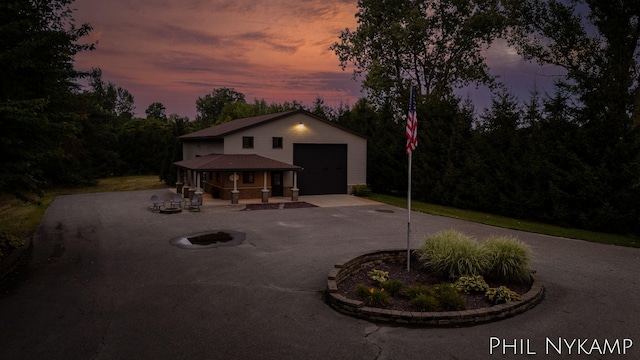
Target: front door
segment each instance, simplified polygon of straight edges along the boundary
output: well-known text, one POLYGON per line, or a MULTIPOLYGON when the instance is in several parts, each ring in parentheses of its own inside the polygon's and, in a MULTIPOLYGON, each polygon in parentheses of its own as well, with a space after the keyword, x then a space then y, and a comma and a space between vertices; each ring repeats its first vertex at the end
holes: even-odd
POLYGON ((279 197, 283 196, 283 172, 281 171, 275 171, 271 173, 271 182, 272 192, 271 196, 276 197, 281 196, 279 197))

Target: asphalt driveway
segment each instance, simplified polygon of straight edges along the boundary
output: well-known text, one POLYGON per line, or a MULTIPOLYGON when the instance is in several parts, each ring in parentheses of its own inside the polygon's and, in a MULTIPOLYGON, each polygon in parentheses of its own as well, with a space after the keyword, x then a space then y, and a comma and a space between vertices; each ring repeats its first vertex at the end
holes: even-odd
POLYGON ((327 274, 336 262, 373 250, 406 247, 406 210, 376 203, 279 210, 237 211, 237 207, 166 215, 149 212, 149 198, 153 192, 169 200, 170 190, 60 196, 49 207, 34 239, 28 279, 0 298, 0 359, 426 359, 561 358, 592 358, 640 359, 640 250, 519 232, 418 213, 412 213, 413 247, 417 247, 426 234, 453 228, 480 238, 493 234, 512 234, 531 245, 535 257, 534 266, 547 291, 543 302, 528 312, 502 321, 466 328, 408 328, 380 325, 338 314, 323 302, 327 274), (246 237, 242 244, 199 250, 188 250, 171 245, 171 240, 194 233, 223 230, 245 233, 246 237), (621 345, 609 348, 613 355, 592 349, 593 342, 603 343, 621 345), (560 347, 557 351, 549 342, 560 347))

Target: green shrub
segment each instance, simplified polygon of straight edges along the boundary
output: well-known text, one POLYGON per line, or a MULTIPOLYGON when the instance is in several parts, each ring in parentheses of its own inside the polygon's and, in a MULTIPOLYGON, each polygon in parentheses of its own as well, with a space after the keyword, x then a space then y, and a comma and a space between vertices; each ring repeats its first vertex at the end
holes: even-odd
POLYGON ((389 273, 385 271, 374 269, 375 270, 371 270, 368 274, 371 279, 380 283, 387 281, 389 278, 389 273))
POLYGON ((352 188, 352 195, 362 197, 367 197, 371 195, 372 193, 371 189, 366 185, 354 185, 352 188))
POLYGON ((453 284, 448 283, 445 283, 434 286, 434 293, 439 305, 442 310, 449 311, 453 311, 462 310, 466 309, 466 301, 464 297, 458 292, 453 284))
POLYGON ((513 301, 519 301, 523 298, 517 293, 511 290, 505 286, 501 286, 497 288, 489 288, 485 294, 486 297, 495 304, 508 302, 513 301))
POLYGON ((424 294, 420 294, 410 300, 411 305, 417 310, 423 312, 436 311, 439 305, 438 300, 432 295, 424 294))
POLYGON ((380 288, 385 290, 391 296, 395 296, 400 293, 404 285, 401 281, 393 279, 392 279, 380 283, 380 288))
POLYGON ((494 237, 486 240, 482 246, 484 250, 483 253, 489 265, 486 274, 487 278, 499 281, 527 283, 531 280, 530 274, 531 270, 530 264, 531 260, 531 252, 529 246, 513 237, 494 237))
POLYGON ((4 255, 8 254, 12 251, 21 247, 25 245, 24 239, 15 236, 5 232, 1 232, 0 235, 0 262, 4 256, 4 255))
POLYGON ((442 276, 446 276, 451 279, 455 279, 463 275, 478 275, 483 273, 487 267, 487 257, 482 255, 482 250, 478 244, 472 238, 454 230, 450 230, 440 232, 426 239, 423 246, 418 250, 419 260, 427 269, 442 276))
POLYGON ((449 311, 464 310, 466 307, 466 301, 462 295, 457 291, 453 284, 448 283, 444 283, 430 287, 423 285, 406 287, 403 291, 410 299, 411 305, 419 311, 435 311, 440 310, 449 311))
POLYGON ((424 295, 433 296, 433 290, 431 287, 424 285, 417 285, 413 286, 403 287, 402 293, 411 299, 415 298, 421 295, 424 295))
POLYGON ((362 298, 366 297, 369 293, 370 287, 363 284, 357 284, 355 290, 355 292, 358 297, 362 298))
POLYGON ((383 289, 379 289, 374 287, 369 287, 359 283, 356 287, 356 293, 363 301, 366 305, 376 307, 383 307, 387 306, 391 304, 391 297, 388 292, 383 289))
POLYGON ((470 276, 461 276, 454 284, 456 289, 460 292, 468 294, 476 292, 477 293, 484 293, 489 287, 483 277, 479 275, 474 275, 470 276))

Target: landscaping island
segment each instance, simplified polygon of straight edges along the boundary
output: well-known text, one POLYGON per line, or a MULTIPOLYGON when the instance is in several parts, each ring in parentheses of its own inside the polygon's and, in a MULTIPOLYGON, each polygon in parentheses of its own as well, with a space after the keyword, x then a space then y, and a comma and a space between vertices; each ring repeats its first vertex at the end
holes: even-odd
MULTIPOLYGON (((544 286, 533 274, 531 283, 521 295, 522 300, 503 303, 495 305, 484 301, 473 301, 468 303, 469 307, 465 310, 449 311, 418 311, 407 306, 407 300, 402 300, 397 304, 386 307, 376 307, 368 306, 363 300, 349 294, 354 294, 352 285, 362 280, 363 274, 368 273, 372 269, 395 269, 406 272, 406 250, 381 250, 364 254, 337 264, 329 273, 327 282, 326 301, 331 307, 340 312, 351 316, 376 322, 383 322, 399 324, 440 327, 469 326, 504 319, 524 312, 538 304, 544 298, 544 286)), ((414 267, 408 274, 418 282, 426 273, 414 267)))

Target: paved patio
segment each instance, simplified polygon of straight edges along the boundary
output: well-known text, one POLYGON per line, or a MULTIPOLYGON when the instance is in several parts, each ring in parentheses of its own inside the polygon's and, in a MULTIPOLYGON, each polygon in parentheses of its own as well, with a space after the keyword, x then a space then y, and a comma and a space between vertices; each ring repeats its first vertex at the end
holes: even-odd
MULTIPOLYGON (((313 208, 257 211, 212 211, 153 214, 148 208, 151 194, 170 199, 170 190, 60 196, 49 207, 35 237, 28 279, 0 297, 0 359, 109 359, 120 358, 169 359, 373 359, 616 358, 640 359, 640 249, 616 247, 496 228, 448 218, 412 213, 412 247, 417 247, 426 234, 453 228, 480 238, 493 234, 513 235, 528 243, 534 251, 537 273, 547 289, 544 301, 528 312, 503 321, 466 328, 408 328, 380 325, 338 314, 323 302, 327 274, 336 262, 376 249, 400 249, 406 246, 406 210, 377 203, 355 204, 330 203, 313 208), (244 232, 247 238, 240 245, 200 250, 185 250, 169 244, 173 238, 214 229, 244 232), (589 340, 610 341, 629 339, 634 343, 623 355, 576 354, 577 344, 570 351, 563 345, 561 356, 547 346, 549 341, 589 340), (506 340, 500 346, 490 350, 497 338, 506 340), (515 340, 518 346, 503 348, 515 340)), ((299 199, 313 203, 318 199, 299 199)))

